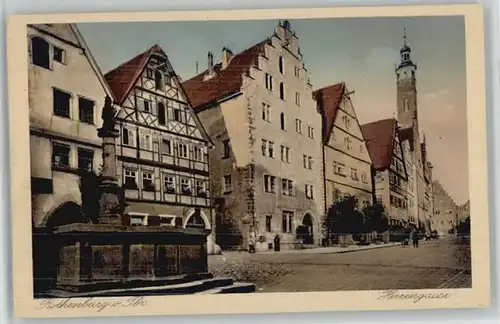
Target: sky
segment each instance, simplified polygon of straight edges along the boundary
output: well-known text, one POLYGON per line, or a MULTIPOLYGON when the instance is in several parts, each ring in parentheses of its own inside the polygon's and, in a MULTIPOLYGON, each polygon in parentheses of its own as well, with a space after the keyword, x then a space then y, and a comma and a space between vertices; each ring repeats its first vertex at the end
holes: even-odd
MULTIPOLYGON (((380 119, 396 117, 396 84, 395 67, 399 60, 399 50, 403 44, 403 34, 406 27, 407 41, 412 50, 412 58, 418 67, 417 74, 418 108, 420 132, 425 134, 429 157, 434 166, 434 179, 440 182, 457 204, 463 204, 469 199, 466 96, 465 24, 462 17, 386 17, 380 18, 346 18, 290 20, 291 28, 296 32, 305 64, 309 72, 314 89, 344 81, 349 89, 356 92, 351 96, 360 124, 380 119)), ((219 62, 224 45, 237 53, 272 35, 278 20, 245 21, 163 22, 133 22, 93 23, 77 24, 101 69, 105 73, 157 43, 165 50, 177 74, 186 80, 195 75, 197 61, 201 72, 207 68, 207 52, 214 52, 214 62, 219 62)))

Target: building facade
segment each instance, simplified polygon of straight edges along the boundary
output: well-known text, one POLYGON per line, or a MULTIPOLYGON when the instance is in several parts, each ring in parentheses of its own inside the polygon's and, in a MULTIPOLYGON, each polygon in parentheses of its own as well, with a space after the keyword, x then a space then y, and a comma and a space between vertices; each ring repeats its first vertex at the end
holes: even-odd
POLYGON ((466 220, 469 216, 470 218, 470 200, 467 201, 467 202, 463 204, 458 207, 458 222, 462 222, 466 220))
POLYGON ((30 129, 31 180, 33 225, 37 227, 51 228, 57 226, 77 222, 89 222, 82 215, 82 192, 80 191, 81 171, 98 171, 102 162, 102 144, 96 129, 101 126, 101 112, 106 97, 110 93, 102 74, 78 30, 74 24, 42 24, 28 26, 28 86, 30 129))
POLYGON ((125 198, 128 205, 125 211, 131 225, 174 225, 188 227, 212 228, 212 208, 209 178, 209 169, 208 152, 211 142, 186 97, 179 80, 165 53, 157 44, 107 73, 105 77, 113 93, 116 103, 120 108, 117 118, 121 137, 117 142, 117 161, 118 177, 125 190, 125 198))
POLYGON ((400 51, 400 62, 395 71, 397 80, 397 118, 401 129, 400 133, 401 139, 409 148, 410 161, 408 161, 410 180, 409 184, 410 199, 409 201, 416 218, 413 223, 420 228, 425 228, 428 232, 432 216, 432 165, 427 156, 427 145, 425 141, 425 135, 422 143, 419 126, 417 96, 417 80, 416 76, 417 66, 412 60, 412 51, 406 40, 406 32, 405 30, 404 44, 400 51))
POLYGON ((409 206, 408 201, 408 175, 407 164, 405 161, 407 146, 400 139, 400 131, 396 119, 385 119, 361 125, 361 130, 370 156, 373 164, 374 172, 374 186, 376 201, 384 205, 389 218, 389 225, 394 226, 404 226, 410 222, 409 206))
POLYGON ((358 201, 358 207, 361 211, 364 206, 373 204, 373 186, 371 170, 372 163, 364 140, 354 107, 350 98, 351 94, 344 83, 340 83, 314 91, 313 96, 317 103, 318 109, 322 114, 323 122, 322 136, 323 142, 323 163, 325 182, 325 211, 337 201, 347 195, 356 197, 358 201))
POLYGON ((431 225, 432 229, 437 231, 439 235, 444 235, 451 234, 456 228, 458 224, 459 213, 459 208, 439 181, 433 181, 434 203, 434 216, 432 219, 431 225))
POLYGON ((213 194, 224 207, 220 208, 218 219, 230 219, 231 225, 242 239, 234 244, 246 249, 250 231, 257 234, 257 250, 273 249, 275 236, 280 235, 280 245, 283 250, 297 246, 296 229, 301 225, 307 227, 309 235, 304 243, 317 244, 321 241, 321 222, 324 215, 321 130, 322 120, 312 96, 312 88, 303 62, 298 39, 287 20, 277 25, 272 36, 236 55, 226 48, 223 49, 221 63, 214 65, 212 52, 208 56, 208 70, 182 83, 201 120, 217 147, 211 156, 213 194))
POLYGON ((417 191, 416 184, 416 179, 418 179, 417 168, 413 161, 413 151, 414 143, 412 139, 413 137, 413 128, 404 128, 399 130, 399 137, 402 143, 403 151, 407 173, 408 178, 407 185, 407 192, 408 202, 407 206, 408 210, 408 223, 404 225, 418 226, 418 217, 419 209, 417 201, 418 201, 417 191))

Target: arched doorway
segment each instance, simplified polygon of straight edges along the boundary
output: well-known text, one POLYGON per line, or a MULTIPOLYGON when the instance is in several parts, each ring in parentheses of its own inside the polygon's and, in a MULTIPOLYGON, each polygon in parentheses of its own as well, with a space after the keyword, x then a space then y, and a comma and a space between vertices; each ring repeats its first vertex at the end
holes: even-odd
POLYGON ((55 209, 52 213, 47 219, 45 226, 48 230, 52 230, 59 226, 81 223, 88 223, 89 221, 84 215, 81 206, 73 202, 66 202, 61 205, 55 209))
POLYGON ((78 223, 88 223, 87 219, 83 214, 81 207, 77 204, 73 202, 66 202, 56 208, 48 217, 43 228, 35 228, 33 231, 32 241, 33 253, 32 258, 33 262, 34 284, 34 288, 35 294, 42 294, 48 290, 55 288, 56 281, 59 262, 59 250, 57 238, 53 233, 56 228, 60 226, 78 223))
POLYGON ((313 218, 311 214, 307 213, 303 218, 302 223, 305 229, 303 237, 303 243, 306 244, 314 244, 314 233, 313 218))

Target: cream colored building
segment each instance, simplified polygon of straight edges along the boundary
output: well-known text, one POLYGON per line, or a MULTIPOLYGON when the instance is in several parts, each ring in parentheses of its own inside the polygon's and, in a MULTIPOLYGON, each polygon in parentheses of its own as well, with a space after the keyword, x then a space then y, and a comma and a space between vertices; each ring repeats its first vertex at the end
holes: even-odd
POLYGON ((467 201, 467 202, 462 205, 461 204, 458 208, 458 222, 460 222, 465 221, 469 216, 470 218, 470 200, 467 201))
POLYGON ((262 42, 236 54, 224 47, 220 64, 213 64, 213 55, 209 53, 207 70, 183 83, 189 99, 216 146, 210 157, 212 178, 213 195, 221 206, 217 216, 219 221, 230 222, 235 234, 241 239, 232 245, 247 249, 248 233, 254 228, 258 239, 257 250, 273 249, 275 235, 281 235, 281 249, 293 248, 297 245, 296 228, 303 224, 310 229, 310 237, 307 243, 318 244, 320 240, 321 223, 324 213, 322 164, 321 117, 312 98, 312 88, 303 62, 298 39, 287 20, 275 27, 273 35, 262 42))
POLYGON ((358 207, 361 211, 364 206, 373 204, 373 188, 371 168, 372 164, 350 96, 351 94, 343 82, 314 91, 314 97, 318 105, 318 109, 323 115, 323 161, 325 181, 325 210, 346 195, 355 196, 358 201, 358 207))
POLYGON ((30 128, 31 183, 32 195, 33 225, 37 227, 51 227, 76 222, 88 222, 82 214, 79 170, 98 171, 102 162, 101 140, 97 134, 97 128, 101 126, 101 112, 106 95, 110 94, 103 76, 82 37, 74 24, 42 24, 28 26, 28 85, 30 128))
POLYGON ((210 192, 208 150, 211 142, 198 118, 192 109, 181 86, 179 79, 169 61, 167 55, 157 44, 149 49, 107 73, 105 77, 120 108, 117 118, 121 137, 117 141, 117 160, 118 177, 125 190, 125 198, 128 205, 125 212, 129 217, 131 225, 178 225, 212 229, 212 205, 210 192))
POLYGON ((362 134, 372 161, 375 172, 374 180, 375 196, 378 202, 384 205, 388 214, 390 226, 404 226, 409 222, 408 201, 408 176, 407 165, 405 161, 407 154, 403 153, 407 150, 400 139, 400 134, 398 124, 395 119, 385 119, 365 124, 361 126, 362 134))
POLYGON ((434 201, 434 215, 432 219, 431 226, 432 230, 436 230, 440 235, 446 235, 450 234, 450 231, 454 231, 459 221, 459 208, 439 181, 433 181, 434 201))

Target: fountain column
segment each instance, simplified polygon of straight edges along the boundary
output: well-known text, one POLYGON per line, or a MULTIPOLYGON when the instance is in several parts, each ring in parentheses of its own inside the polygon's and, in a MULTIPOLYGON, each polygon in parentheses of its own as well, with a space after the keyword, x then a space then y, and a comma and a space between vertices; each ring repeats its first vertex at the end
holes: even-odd
POLYGON ((98 190, 99 192, 99 204, 100 208, 98 220, 102 224, 107 224, 122 225, 122 217, 125 205, 121 187, 118 182, 117 171, 116 144, 116 140, 120 135, 120 131, 116 128, 116 110, 113 106, 111 99, 106 96, 105 105, 102 112, 103 126, 98 129, 98 136, 102 139, 103 151, 102 155, 103 163, 103 167, 98 190))

